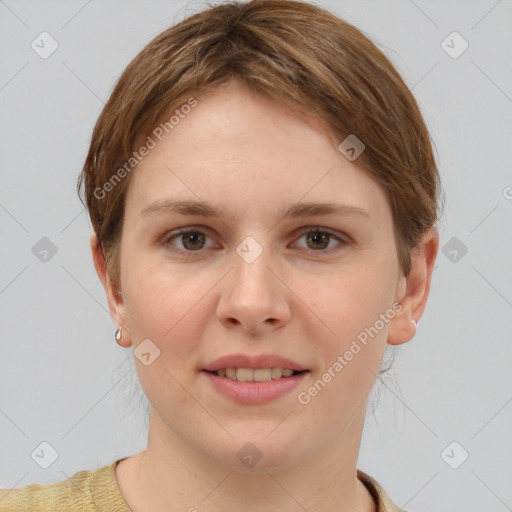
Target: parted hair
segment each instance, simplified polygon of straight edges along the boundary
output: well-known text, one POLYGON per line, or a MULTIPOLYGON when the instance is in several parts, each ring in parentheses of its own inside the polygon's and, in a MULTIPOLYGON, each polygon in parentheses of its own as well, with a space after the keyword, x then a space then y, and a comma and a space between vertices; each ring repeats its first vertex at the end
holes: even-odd
POLYGON ((299 113, 314 115, 340 142, 354 134, 366 148, 353 162, 383 187, 390 204, 394 222, 395 242, 401 271, 406 276, 410 273, 412 248, 416 247, 427 229, 435 226, 439 213, 440 180, 433 150, 434 145, 415 98, 389 59, 363 32, 329 11, 307 2, 291 0, 232 0, 218 5, 211 5, 167 29, 149 42, 130 63, 119 78, 95 125, 86 159, 78 181, 78 192, 87 209, 112 282, 117 286, 119 281, 119 250, 126 194, 131 174, 123 173, 123 178, 105 194, 104 184, 130 159, 140 143, 159 123, 182 105, 206 91, 235 80, 264 96, 299 113))

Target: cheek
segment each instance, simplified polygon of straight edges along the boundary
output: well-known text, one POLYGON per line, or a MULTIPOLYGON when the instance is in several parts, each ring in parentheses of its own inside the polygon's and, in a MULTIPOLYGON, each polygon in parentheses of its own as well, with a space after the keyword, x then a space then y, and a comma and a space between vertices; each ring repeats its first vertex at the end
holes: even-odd
POLYGON ((302 412, 307 415, 310 421, 320 421, 327 413, 334 420, 332 425, 337 425, 357 410, 369 394, 374 383, 379 370, 386 345, 388 324, 382 321, 380 315, 386 313, 391 305, 393 297, 393 286, 388 274, 381 273, 374 267, 366 267, 336 280, 330 279, 322 294, 320 287, 315 290, 312 309, 325 325, 316 322, 305 322, 306 329, 311 329, 304 335, 311 340, 317 340, 316 347, 320 364, 314 376, 303 389, 299 390, 302 394, 298 398, 302 412))
POLYGON ((380 367, 386 344, 389 324, 394 315, 394 311, 392 307, 396 285, 393 263, 390 258, 386 257, 382 259, 374 258, 372 262, 352 267, 351 271, 336 279, 330 279, 323 291, 318 287, 315 291, 312 310, 323 320, 326 327, 322 329, 324 333, 322 337, 323 343, 318 345, 322 353, 322 361, 325 366, 324 371, 329 369, 336 374, 338 385, 328 386, 332 388, 345 387, 352 390, 370 388, 380 367), (340 371, 339 359, 340 355, 342 359, 340 371))
POLYGON ((161 264, 133 269, 127 264, 131 271, 127 276, 125 291, 127 320, 132 337, 134 350, 145 339, 151 340, 160 350, 159 356, 148 367, 135 358, 137 371, 140 383, 151 404, 165 417, 178 407, 193 411, 194 403, 189 394, 183 390, 190 388, 196 372, 198 342, 204 329, 200 298, 209 287, 185 278, 175 271, 171 275, 161 264))
MULTIPOLYGON (((379 315, 385 312, 392 304, 395 293, 396 283, 392 265, 383 260, 376 260, 370 263, 354 266, 342 276, 337 279, 330 279, 325 288, 322 299, 316 299, 315 303, 320 304, 332 325, 333 330, 344 338, 356 336, 363 329, 372 325, 379 319, 379 315)), ((322 296, 319 289, 317 297, 322 296)))
MULTIPOLYGON (((193 353, 194 347, 193 339, 200 339, 199 334, 202 328, 200 311, 202 306, 200 299, 208 288, 207 283, 197 281, 186 276, 175 269, 170 270, 167 266, 160 262, 152 265, 132 265, 127 261, 123 290, 124 289, 127 319, 135 345, 145 338, 149 338, 157 344, 163 354, 172 351, 175 356, 178 352, 181 358, 193 353)), ((178 358, 169 358, 170 363, 178 358)))

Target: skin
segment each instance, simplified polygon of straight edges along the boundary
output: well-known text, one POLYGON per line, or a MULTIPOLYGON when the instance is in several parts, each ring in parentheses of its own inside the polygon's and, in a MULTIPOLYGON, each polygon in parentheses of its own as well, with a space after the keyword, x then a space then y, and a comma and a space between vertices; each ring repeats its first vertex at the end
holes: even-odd
POLYGON ((199 103, 144 159, 130 177, 121 243, 120 283, 112 284, 93 233, 91 243, 96 270, 104 286, 116 327, 123 326, 122 346, 135 348, 148 338, 160 349, 160 356, 147 367, 135 358, 139 379, 151 405, 148 448, 120 462, 115 472, 122 495, 134 512, 147 510, 256 511, 266 510, 323 512, 335 510, 366 512, 376 510, 374 501, 355 473, 368 397, 379 369, 386 344, 398 345, 411 340, 426 304, 439 241, 436 230, 428 229, 419 248, 412 251, 412 271, 406 279, 400 272, 395 244, 391 209, 382 187, 336 149, 341 140, 331 137, 314 118, 309 119, 254 94, 235 82, 197 97, 199 103), (275 400, 259 405, 240 405, 218 393, 200 370, 219 356, 236 353, 275 353, 291 359, 311 370, 299 388, 275 400), (344 353, 358 334, 391 309, 394 302, 401 303, 401 311, 306 405, 299 404, 296 394, 309 388, 344 353), (209 201, 220 209, 221 217, 186 216, 167 211, 140 213, 151 204, 165 198, 209 201), (369 217, 331 214, 285 219, 284 212, 294 204, 307 201, 340 203, 365 209, 369 217), (236 253, 236 247, 249 235, 264 249, 261 255, 250 265, 236 253), (264 455, 254 467, 246 468, 237 457, 238 451, 249 441, 264 455), (192 226, 204 234, 200 240, 179 236, 169 240, 175 229, 192 226), (332 230, 346 242, 332 238, 310 240, 311 228, 332 230))

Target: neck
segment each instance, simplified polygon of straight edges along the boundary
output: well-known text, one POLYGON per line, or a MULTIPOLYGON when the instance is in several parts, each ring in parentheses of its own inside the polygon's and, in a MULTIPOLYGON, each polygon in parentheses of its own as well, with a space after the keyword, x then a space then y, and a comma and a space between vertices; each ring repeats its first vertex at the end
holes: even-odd
POLYGON ((116 475, 122 495, 132 510, 211 512, 242 509, 246 512, 258 512, 264 509, 277 509, 283 512, 295 512, 302 509, 311 512, 376 512, 375 502, 364 485, 357 478, 356 466, 364 419, 364 411, 359 411, 337 440, 329 439, 325 444, 317 443, 309 455, 292 464, 283 461, 279 464, 263 464, 264 457, 251 469, 241 471, 222 464, 207 454, 198 450, 174 434, 152 408, 147 449, 125 460, 116 467, 116 475))

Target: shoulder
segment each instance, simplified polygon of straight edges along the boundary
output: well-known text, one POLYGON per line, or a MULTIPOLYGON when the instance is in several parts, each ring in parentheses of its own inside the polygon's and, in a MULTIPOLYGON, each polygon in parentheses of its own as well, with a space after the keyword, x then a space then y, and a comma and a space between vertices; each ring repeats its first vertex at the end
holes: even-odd
POLYGON ((111 464, 95 470, 86 470, 77 472, 68 479, 46 485, 36 484, 30 484, 20 488, 10 489, 0 489, 0 512, 7 512, 22 511, 45 512, 50 511, 55 512, 95 512, 106 510, 104 505, 108 503, 109 511, 130 512, 120 494, 115 477, 115 466, 118 460, 111 464), (117 504, 116 508, 112 508, 113 504, 117 504))

